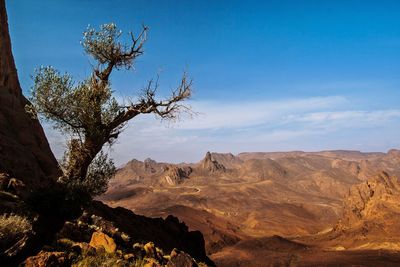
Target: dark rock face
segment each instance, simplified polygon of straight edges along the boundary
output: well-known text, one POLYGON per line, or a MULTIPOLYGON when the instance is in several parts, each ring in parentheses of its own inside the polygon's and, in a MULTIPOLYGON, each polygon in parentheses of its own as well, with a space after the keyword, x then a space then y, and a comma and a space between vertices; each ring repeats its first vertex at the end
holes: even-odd
POLYGON ((170 260, 167 265, 167 267, 196 267, 198 266, 189 255, 183 252, 177 251, 178 250, 173 250, 170 256, 171 256, 170 260))
MULTIPOLYGON (((116 208, 112 208, 98 201, 93 201, 91 207, 86 210, 86 213, 100 217, 107 221, 112 222, 113 225, 130 236, 132 240, 139 241, 145 243, 150 241, 167 252, 171 251, 175 248, 189 253, 196 261, 205 263, 210 266, 214 266, 214 263, 207 257, 205 249, 205 242, 202 234, 198 231, 189 231, 187 226, 179 221, 176 217, 168 216, 165 220, 161 218, 150 218, 143 216, 137 215, 131 211, 120 207, 116 208)), ((102 228, 107 228, 103 226, 102 228)))
POLYGON ((25 106, 30 103, 23 95, 18 79, 17 72, 12 54, 10 38, 8 28, 6 9, 4 0, 0 0, 0 106, 0 172, 6 173, 22 181, 26 186, 32 190, 49 185, 60 173, 56 159, 52 153, 40 123, 25 112, 25 106))

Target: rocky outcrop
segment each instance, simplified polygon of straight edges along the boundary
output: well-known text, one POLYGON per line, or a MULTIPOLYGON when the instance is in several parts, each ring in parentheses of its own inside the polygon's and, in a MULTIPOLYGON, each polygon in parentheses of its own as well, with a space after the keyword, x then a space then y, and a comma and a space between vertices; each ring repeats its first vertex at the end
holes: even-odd
POLYGON ((206 155, 199 165, 200 169, 211 173, 222 172, 223 172, 227 169, 225 167, 214 159, 213 158, 210 152, 207 152, 206 155))
POLYGON ((99 266, 171 266, 179 267, 192 266, 216 266, 205 254, 204 241, 201 232, 190 232, 185 224, 179 222, 177 218, 170 216, 165 219, 144 217, 122 208, 113 209, 97 201, 93 201, 78 219, 67 221, 51 243, 47 244, 38 254, 27 258, 24 262, 27 266, 37 267, 46 266, 99 266))
POLYGON ((152 158, 146 158, 143 163, 144 169, 145 172, 150 173, 156 173, 159 168, 156 161, 151 159, 152 158))
POLYGON ((189 255, 184 252, 180 252, 180 251, 174 249, 171 253, 169 262, 167 263, 167 267, 194 267, 198 266, 194 260, 189 255))
MULTIPOLYGON (((83 216, 77 220, 82 223, 91 224, 95 224, 97 228, 93 230, 101 230, 113 238, 118 246, 124 239, 128 240, 131 245, 139 241, 143 243, 152 242, 158 247, 160 247, 164 252, 169 253, 175 248, 184 251, 189 254, 197 261, 206 263, 207 265, 214 266, 214 263, 207 257, 205 249, 205 242, 202 234, 198 231, 190 231, 186 225, 182 223, 175 217, 169 215, 166 219, 158 218, 150 218, 143 216, 137 215, 131 211, 120 207, 116 208, 111 208, 104 204, 98 201, 94 201, 91 206, 87 208, 83 216)), ((83 239, 79 240, 79 236, 77 236, 77 241, 86 241, 83 239)), ((71 228, 67 233, 72 232, 71 228)), ((76 233, 80 235, 82 232, 76 233)))
POLYGON ((12 54, 10 36, 9 37, 6 9, 4 0, 0 0, 0 172, 6 173, 20 180, 31 190, 47 186, 58 177, 60 173, 57 162, 51 151, 43 130, 38 120, 33 119, 25 110, 25 106, 30 102, 22 95, 22 91, 18 79, 17 72, 12 54))
POLYGON ((192 168, 188 166, 183 167, 173 166, 168 166, 166 170, 165 178, 166 182, 170 185, 176 185, 180 184, 190 177, 189 176, 192 172, 192 168))
MULTIPOLYGON (((57 236, 58 244, 54 249, 58 249, 63 248, 63 251, 75 251, 82 255, 86 255, 88 251, 96 257, 103 252, 111 255, 114 260, 122 259, 126 261, 130 261, 145 258, 148 262, 153 260, 158 264, 163 263, 160 265, 149 265, 152 266, 165 266, 170 259, 172 264, 179 262, 184 258, 189 258, 191 262, 203 262, 210 266, 214 266, 214 264, 207 256, 205 252, 203 235, 199 232, 195 231, 188 231, 188 227, 184 223, 180 223, 177 218, 170 216, 165 219, 157 218, 150 218, 134 214, 133 212, 123 208, 111 208, 98 201, 94 201, 84 212, 81 217, 73 221, 66 222, 64 226, 57 236), (174 259, 178 254, 183 254, 178 259, 174 259), (185 251, 185 253, 178 251, 185 251)), ((167 265, 170 266, 187 266, 185 265, 167 265)))
POLYGON ((228 169, 232 169, 236 168, 241 164, 244 162, 239 158, 231 153, 218 153, 212 152, 211 155, 212 159, 213 159, 224 166, 224 167, 228 169))
POLYGON ((400 199, 400 183, 396 177, 390 176, 387 173, 383 172, 375 178, 354 186, 350 188, 348 197, 345 199, 344 204, 343 216, 337 227, 339 229, 345 229, 354 227, 367 221, 373 221, 377 222, 383 220, 391 214, 396 214, 400 212, 400 208, 394 203, 399 203, 400 199))
POLYGON ((369 249, 373 250, 378 249, 395 250, 399 250, 400 239, 398 233, 400 226, 400 222, 399 218, 400 210, 398 203, 400 203, 400 181, 395 177, 383 172, 374 178, 357 185, 352 186, 347 197, 344 202, 343 213, 342 217, 334 227, 332 231, 327 234, 325 238, 326 243, 331 245, 334 249, 369 249))
MULTIPOLYGON (((151 182, 151 178, 158 177, 164 173, 168 164, 160 163, 148 158, 143 161, 141 161, 134 159, 130 161, 121 168, 117 170, 116 177, 120 179, 123 178, 124 182, 128 185, 140 182, 151 182)), ((111 184, 116 181, 115 180, 111 180, 111 184)))

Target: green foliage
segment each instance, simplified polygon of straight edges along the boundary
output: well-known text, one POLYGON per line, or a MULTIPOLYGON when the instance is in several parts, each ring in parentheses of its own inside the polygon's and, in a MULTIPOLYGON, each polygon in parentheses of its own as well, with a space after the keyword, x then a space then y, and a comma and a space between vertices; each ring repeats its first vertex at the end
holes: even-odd
MULTIPOLYGON (((91 196, 97 196, 102 194, 106 192, 108 187, 109 180, 115 176, 116 168, 112 159, 108 158, 108 155, 101 150, 93 160, 89 166, 85 179, 75 179, 72 177, 63 177, 62 182, 66 184, 72 191, 77 192, 81 192, 87 194, 91 196)), ((64 156, 63 162, 61 163, 64 168, 69 168, 67 167, 71 164, 67 161, 71 160, 69 154, 73 150, 69 149, 64 156)))
POLYGON ((116 170, 113 160, 108 158, 107 154, 105 154, 101 151, 92 162, 89 167, 86 178, 84 181, 84 185, 89 191, 90 195, 99 195, 106 192, 109 180, 115 176, 116 170))
POLYGON ((43 118, 55 123, 56 128, 60 129, 67 133, 82 135, 86 132, 95 132, 99 130, 98 126, 107 124, 117 116, 119 109, 116 99, 112 96, 112 92, 109 86, 97 86, 95 82, 91 79, 75 84, 69 74, 62 74, 51 66, 38 68, 35 73, 34 80, 34 85, 32 88, 30 100, 33 103, 35 111, 43 118))
POLYGON ((30 222, 27 218, 18 215, 10 214, 3 214, 0 218, 0 250, 2 251, 15 243, 20 239, 26 234, 32 231, 32 226, 30 222))
MULTIPOLYGON (((89 26, 85 32, 81 43, 84 48, 86 53, 90 55, 100 64, 106 64, 117 58, 120 59, 115 63, 115 67, 118 69, 122 67, 128 69, 132 68, 133 60, 142 53, 132 53, 133 48, 140 52, 136 47, 130 47, 125 44, 122 44, 119 40, 123 32, 117 28, 115 23, 101 25, 99 31, 89 26)), ((135 39, 131 32, 132 41, 144 43, 146 39, 146 31, 143 31, 139 38, 135 39)))

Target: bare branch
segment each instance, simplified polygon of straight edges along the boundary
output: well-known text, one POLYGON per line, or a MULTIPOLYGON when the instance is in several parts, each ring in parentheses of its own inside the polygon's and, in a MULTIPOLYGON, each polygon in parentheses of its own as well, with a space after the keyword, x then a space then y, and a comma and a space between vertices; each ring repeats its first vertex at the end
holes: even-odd
POLYGON ((153 113, 164 119, 172 120, 177 118, 180 112, 185 112, 190 113, 191 111, 190 107, 183 105, 182 102, 190 98, 192 90, 192 80, 189 81, 185 72, 180 83, 180 84, 176 90, 174 90, 169 98, 162 100, 156 100, 156 92, 159 86, 158 79, 149 81, 147 85, 144 89, 137 103, 131 103, 130 105, 121 107, 121 110, 114 120, 108 126, 109 129, 114 129, 119 125, 128 121, 140 114, 146 114, 153 113))

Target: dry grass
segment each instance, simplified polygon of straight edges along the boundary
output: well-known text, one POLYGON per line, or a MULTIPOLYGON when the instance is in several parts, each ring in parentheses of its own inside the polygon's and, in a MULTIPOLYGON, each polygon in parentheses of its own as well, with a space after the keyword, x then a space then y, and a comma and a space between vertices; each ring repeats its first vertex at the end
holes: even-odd
POLYGON ((29 232, 32 231, 32 226, 29 220, 25 217, 13 214, 4 214, 0 216, 0 247, 2 250, 7 248, 12 245, 29 232))
POLYGON ((79 257, 77 261, 71 266, 76 267, 130 267, 143 267, 147 263, 147 259, 136 259, 133 263, 122 259, 115 254, 105 252, 101 252, 97 251, 94 255, 89 255, 85 253, 79 257))

